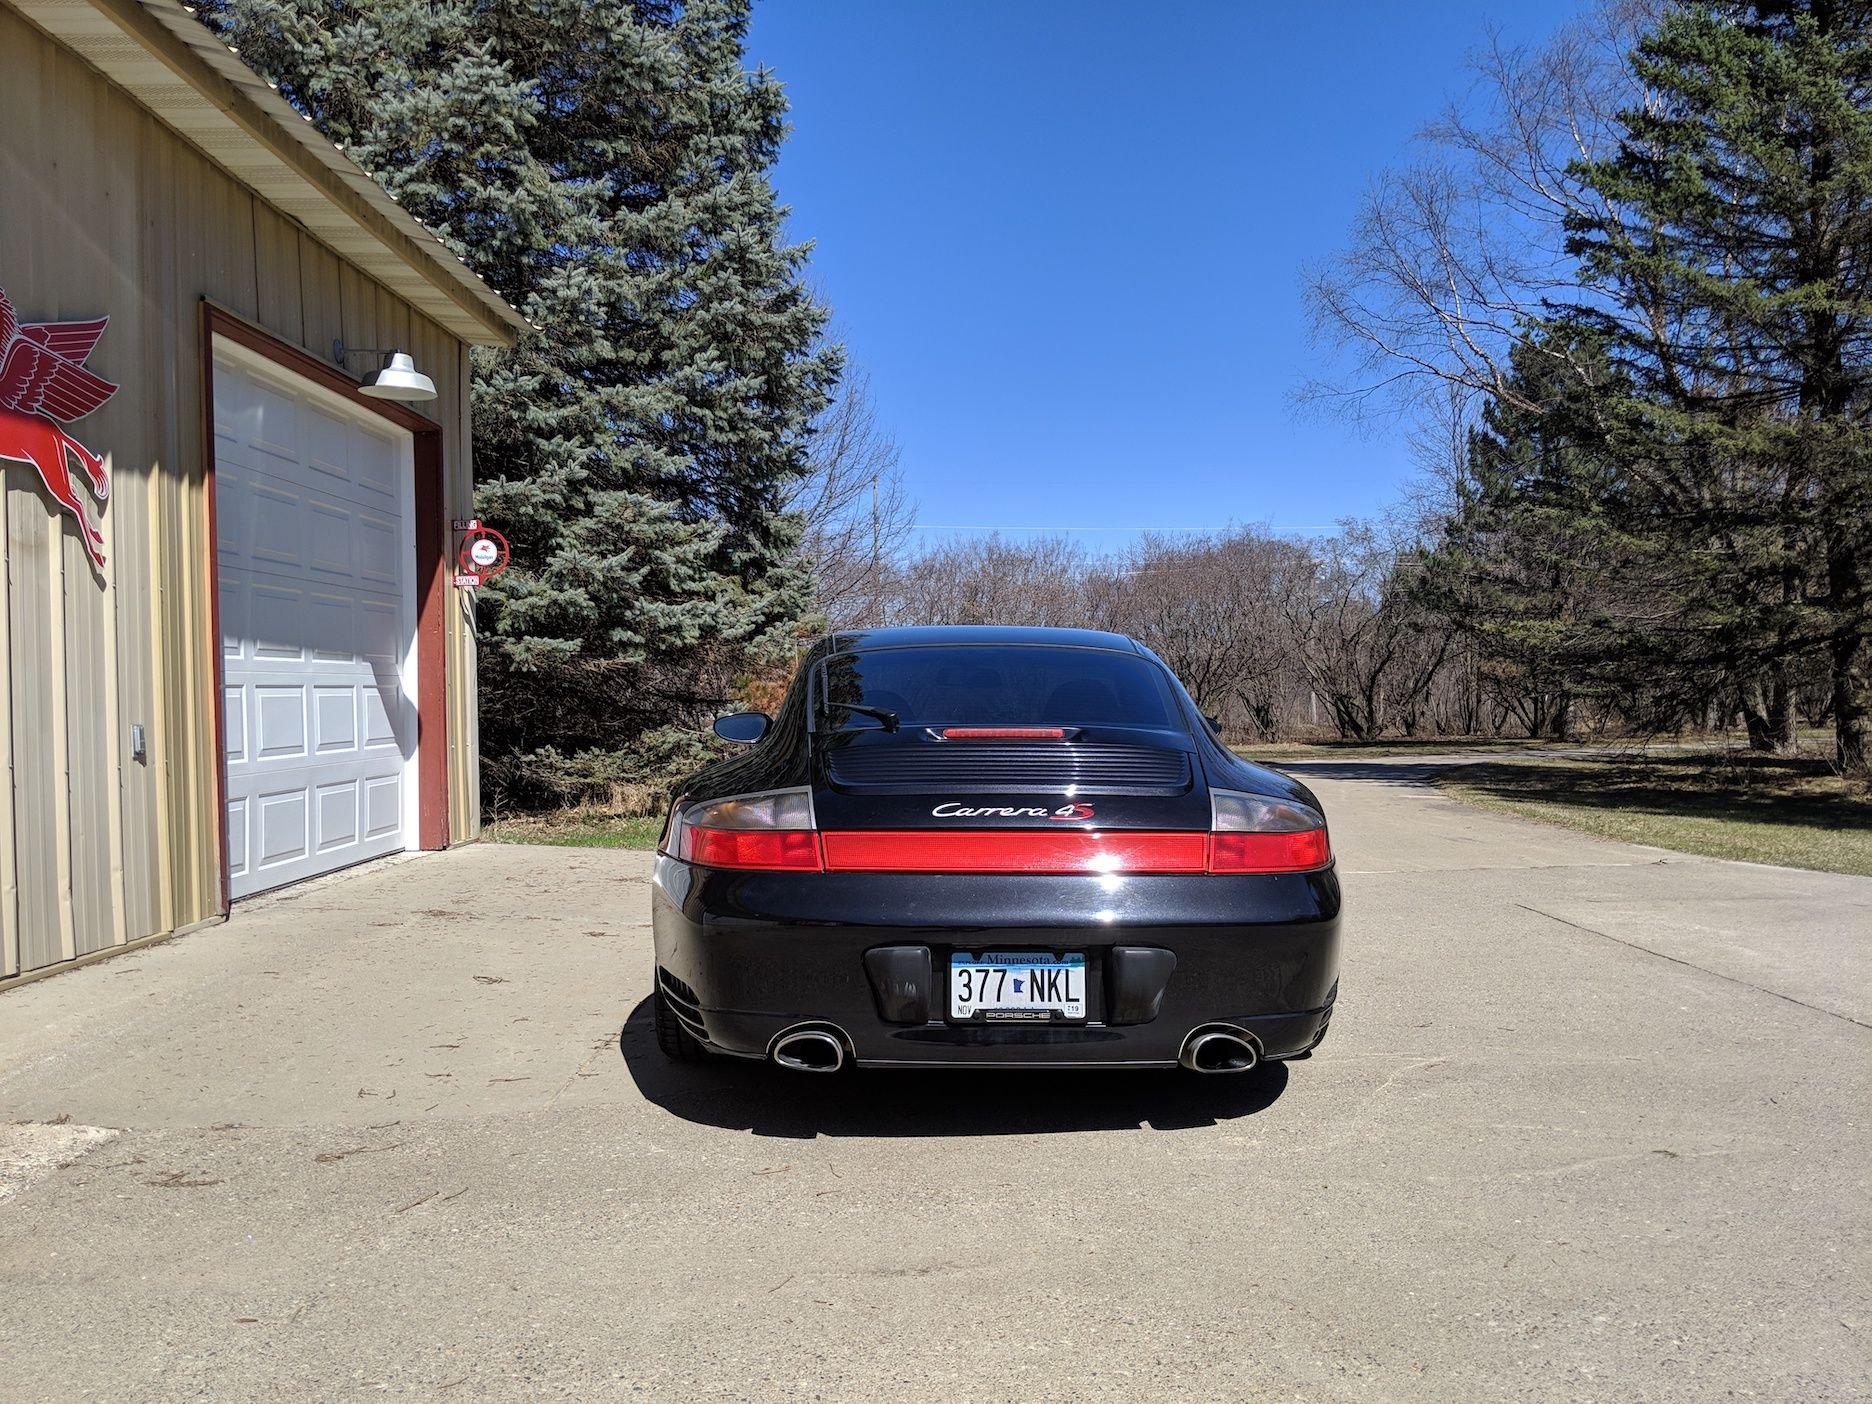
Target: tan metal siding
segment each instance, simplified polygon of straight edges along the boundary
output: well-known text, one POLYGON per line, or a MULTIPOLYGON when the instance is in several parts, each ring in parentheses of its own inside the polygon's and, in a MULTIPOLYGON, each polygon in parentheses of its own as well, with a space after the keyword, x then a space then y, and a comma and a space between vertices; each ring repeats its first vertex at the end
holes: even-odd
POLYGON ((301 322, 304 329, 304 345, 322 358, 328 356, 333 341, 344 337, 344 321, 340 292, 340 259, 303 231, 297 231, 301 278, 300 288, 301 322))
POLYGON ((63 780, 63 761, 53 753, 53 712, 62 709, 63 680, 49 672, 54 660, 49 581, 52 569, 47 514, 35 480, 29 488, 14 485, 23 474, 9 464, 7 496, 7 567, 12 737, 12 797, 16 846, 17 914, 22 969, 30 969, 65 958, 65 923, 60 914, 57 828, 63 780))
POLYGON ((252 203, 256 257, 255 313, 253 319, 287 340, 303 345, 302 273, 297 227, 259 200, 252 203))
MULTIPOLYGON (((69 517, 56 509, 29 465, 1 463, 0 537, 7 545, 0 644, 7 682, 0 690, 0 747, 10 764, 11 786, 0 787, 0 979, 203 920, 220 910, 220 826, 210 605, 209 503, 203 466, 200 302, 205 297, 327 361, 334 337, 354 346, 406 346, 441 392, 429 410, 443 428, 447 493, 454 516, 472 510, 463 345, 251 193, 98 73, 0 3, 0 186, 0 282, 26 321, 111 315, 90 365, 121 388, 105 406, 71 426, 76 437, 108 460, 112 494, 100 513, 109 561, 102 577, 93 571, 69 517), (130 725, 146 727, 147 761, 130 759, 130 725)), ((477 834, 471 638, 452 611, 447 635, 451 837, 458 842, 477 834)))
MULTIPOLYGON (((451 781, 451 833, 462 840, 480 837, 481 821, 478 756, 479 752, 477 650, 472 597, 466 592, 458 592, 457 605, 448 615, 450 676, 449 681, 451 781)), ((447 461, 452 519, 467 519, 474 515, 470 396, 466 392, 472 383, 471 348, 458 342, 454 347, 457 370, 453 379, 460 392, 455 395, 450 420, 460 450, 447 461)))
MULTIPOLYGON (((0 756, 4 756, 9 783, 0 788, 0 979, 20 973, 22 957, 19 917, 17 860, 12 785, 12 767, 11 608, 0 606, 0 666, 7 667, 6 680, 0 682, 0 756)), ((9 541, 10 493, 0 489, 0 541, 9 541)), ((10 602, 11 551, 0 571, 0 588, 10 602)))

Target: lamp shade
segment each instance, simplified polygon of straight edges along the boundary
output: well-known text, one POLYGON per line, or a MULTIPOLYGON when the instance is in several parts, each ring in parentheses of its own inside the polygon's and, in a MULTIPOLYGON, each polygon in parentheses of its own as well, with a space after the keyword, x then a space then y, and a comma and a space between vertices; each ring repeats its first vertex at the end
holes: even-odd
POLYGON ((431 378, 417 371, 409 354, 397 350, 388 356, 382 368, 363 382, 359 393, 370 397, 401 401, 427 401, 437 398, 437 391, 431 378))

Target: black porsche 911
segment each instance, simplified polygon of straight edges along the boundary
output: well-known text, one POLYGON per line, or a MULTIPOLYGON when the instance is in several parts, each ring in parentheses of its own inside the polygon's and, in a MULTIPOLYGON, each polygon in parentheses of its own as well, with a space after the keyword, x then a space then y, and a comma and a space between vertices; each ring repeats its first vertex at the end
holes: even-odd
POLYGON ((1128 637, 1081 630, 943 626, 834 634, 810 649, 774 718, 742 712, 718 720, 717 733, 752 748, 697 773, 672 808, 654 874, 655 1028, 660 1049, 680 1061, 720 1053, 824 1073, 846 1066, 1181 1066, 1228 1073, 1307 1053, 1325 1037, 1337 991, 1340 897, 1324 816, 1305 786, 1232 755, 1163 662, 1128 637))

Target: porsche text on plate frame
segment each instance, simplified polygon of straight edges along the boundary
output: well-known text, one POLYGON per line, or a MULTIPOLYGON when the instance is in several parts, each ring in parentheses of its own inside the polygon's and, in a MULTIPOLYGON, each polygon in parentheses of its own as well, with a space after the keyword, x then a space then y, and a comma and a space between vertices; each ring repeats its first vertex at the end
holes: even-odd
POLYGON ((654 864, 654 1011, 659 1047, 678 1060, 726 1054, 814 1072, 859 1066, 1185 1067, 1204 1072, 1239 1071, 1310 1052, 1326 1035, 1337 994, 1341 898, 1325 818, 1315 797, 1292 777, 1241 760, 1221 744, 1180 683, 1150 651, 1125 637, 1082 630, 973 627, 878 629, 829 636, 807 652, 776 714, 722 717, 717 733, 747 747, 691 777, 673 807, 654 864))

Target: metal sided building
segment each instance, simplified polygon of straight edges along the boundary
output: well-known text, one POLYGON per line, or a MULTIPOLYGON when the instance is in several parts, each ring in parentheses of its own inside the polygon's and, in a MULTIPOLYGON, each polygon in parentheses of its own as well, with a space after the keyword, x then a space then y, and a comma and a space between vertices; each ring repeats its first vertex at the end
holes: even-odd
POLYGON ((0 794, 0 985, 213 919, 242 897, 394 851, 443 847, 478 835, 473 621, 453 575, 454 521, 471 516, 469 347, 511 343, 526 323, 175 0, 0 0, 0 462, 5 574, 0 613, 0 738, 10 783, 0 794))

